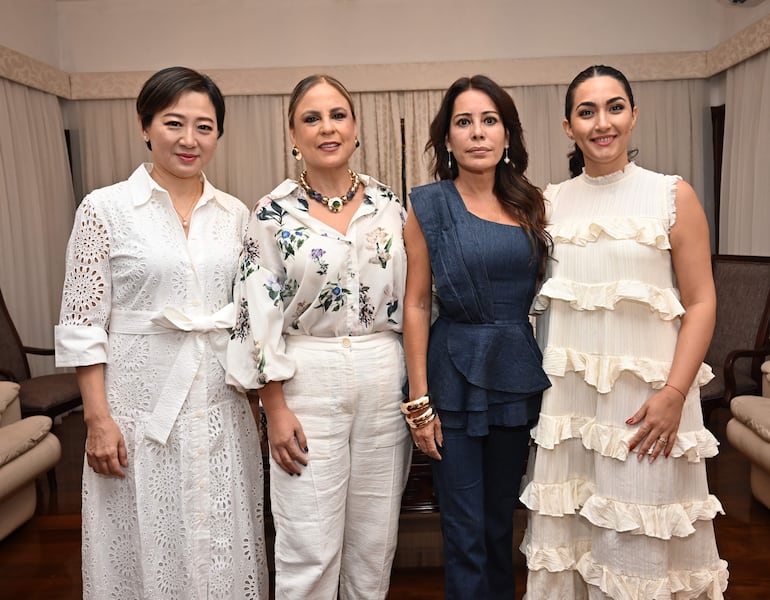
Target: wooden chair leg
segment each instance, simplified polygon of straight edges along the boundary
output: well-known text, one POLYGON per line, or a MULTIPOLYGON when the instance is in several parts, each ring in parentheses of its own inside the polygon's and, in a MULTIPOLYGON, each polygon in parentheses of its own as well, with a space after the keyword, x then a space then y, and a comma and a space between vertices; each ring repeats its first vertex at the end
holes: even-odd
POLYGON ((47 478, 50 490, 53 491, 57 489, 57 481, 54 467, 47 472, 47 478))

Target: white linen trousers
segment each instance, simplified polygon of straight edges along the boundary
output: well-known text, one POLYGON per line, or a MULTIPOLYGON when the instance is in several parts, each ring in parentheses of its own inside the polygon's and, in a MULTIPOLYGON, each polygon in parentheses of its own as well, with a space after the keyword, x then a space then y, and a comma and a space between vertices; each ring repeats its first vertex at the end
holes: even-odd
POLYGON ((401 498, 406 484, 411 458, 410 436, 400 410, 406 373, 400 334, 382 332, 368 335, 339 338, 323 338, 308 336, 285 336, 287 353, 297 364, 296 375, 282 384, 286 403, 299 419, 308 441, 308 464, 299 476, 290 476, 271 459, 271 501, 275 530, 276 598, 283 600, 330 600, 339 597, 344 600, 385 599, 389 586, 391 565, 396 550, 401 498))

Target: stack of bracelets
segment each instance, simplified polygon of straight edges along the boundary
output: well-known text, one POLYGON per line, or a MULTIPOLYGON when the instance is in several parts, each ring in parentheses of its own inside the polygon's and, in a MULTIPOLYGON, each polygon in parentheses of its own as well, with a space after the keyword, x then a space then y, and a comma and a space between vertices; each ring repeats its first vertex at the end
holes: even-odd
POLYGON ((401 407, 401 411, 404 415, 406 421, 410 428, 415 429, 420 429, 434 420, 436 416, 430 404, 430 396, 427 394, 412 400, 402 402, 401 407))

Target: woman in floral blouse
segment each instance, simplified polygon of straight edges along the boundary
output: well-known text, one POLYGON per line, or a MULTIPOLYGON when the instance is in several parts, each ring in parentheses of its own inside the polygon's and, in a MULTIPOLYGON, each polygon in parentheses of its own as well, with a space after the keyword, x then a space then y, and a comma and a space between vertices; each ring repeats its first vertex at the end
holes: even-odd
POLYGON ((405 256, 402 232, 405 214, 398 198, 384 185, 349 168, 349 160, 358 145, 357 125, 350 95, 341 83, 329 76, 314 75, 299 81, 291 96, 288 113, 293 155, 306 167, 298 181, 287 179, 259 202, 252 214, 241 259, 241 274, 234 296, 240 312, 228 351, 229 380, 247 389, 258 389, 267 419, 271 458, 271 500, 275 529, 276 597, 281 599, 336 598, 367 599, 386 598, 397 539, 398 516, 410 460, 409 436, 399 411, 405 368, 400 336, 402 324, 401 300, 405 282, 405 256))

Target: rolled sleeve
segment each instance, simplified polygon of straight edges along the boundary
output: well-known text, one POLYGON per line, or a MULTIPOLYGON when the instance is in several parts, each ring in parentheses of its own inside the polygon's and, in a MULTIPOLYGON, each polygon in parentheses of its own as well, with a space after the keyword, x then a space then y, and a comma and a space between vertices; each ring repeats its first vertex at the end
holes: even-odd
POLYGON ((93 327, 58 325, 54 327, 56 367, 70 367, 85 366, 95 364, 106 363, 107 359, 108 338, 107 333, 103 328, 93 327))

